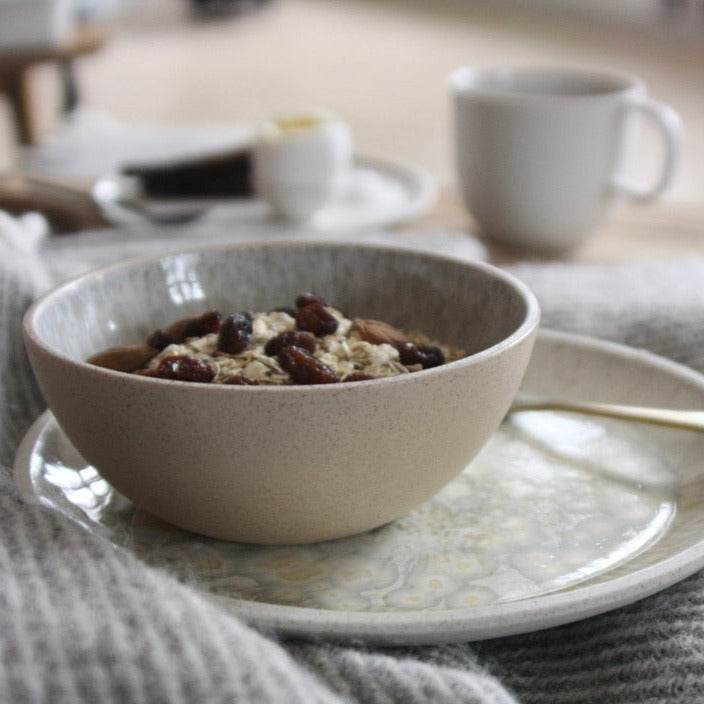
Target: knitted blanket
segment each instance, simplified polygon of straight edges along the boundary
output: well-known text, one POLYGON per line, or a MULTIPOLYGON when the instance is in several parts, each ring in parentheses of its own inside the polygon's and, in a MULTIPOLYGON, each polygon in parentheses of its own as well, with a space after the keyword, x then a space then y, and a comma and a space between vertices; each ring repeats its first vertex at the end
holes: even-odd
MULTIPOLYGON (((559 628, 483 642, 439 646, 378 649, 363 644, 345 647, 323 642, 294 642, 254 630, 166 573, 146 565, 56 513, 18 494, 10 470, 17 444, 44 407, 25 355, 20 333, 21 317, 28 304, 45 288, 84 269, 132 254, 183 244, 159 234, 137 237, 118 231, 45 238, 41 221, 31 217, 18 222, 0 213, 0 518, 0 703, 175 703, 252 702, 257 704, 362 702, 371 704, 436 702, 486 704, 517 702, 541 704, 692 702, 704 701, 704 574, 697 574, 664 591, 625 608, 559 628)), ((642 346, 704 372, 704 260, 602 266, 526 263, 511 269, 534 289, 544 308, 544 325, 642 346)), ((475 256, 480 250, 456 234, 438 232, 411 244, 475 256)))

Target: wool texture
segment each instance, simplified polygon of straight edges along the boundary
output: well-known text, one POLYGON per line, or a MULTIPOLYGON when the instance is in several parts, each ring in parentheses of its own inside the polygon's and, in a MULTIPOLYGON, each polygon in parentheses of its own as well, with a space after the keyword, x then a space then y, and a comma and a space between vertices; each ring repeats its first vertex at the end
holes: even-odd
MULTIPOLYGON (((697 574, 645 600, 577 623, 528 634, 464 644, 390 648, 288 640, 254 629, 164 571, 149 566, 16 490, 10 468, 19 442, 45 406, 23 349, 21 322, 25 310, 43 289, 90 266, 168 247, 166 239, 93 238, 81 234, 19 247, 11 235, 0 241, 0 629, 0 704, 191 703, 196 702, 422 704, 426 703, 481 704, 689 703, 704 700, 704 574, 697 574)), ((546 326, 640 346, 704 372, 704 260, 596 266, 555 263, 525 263, 510 268, 538 294, 546 326)), ((443 233, 437 233, 433 244, 441 243, 443 233)))

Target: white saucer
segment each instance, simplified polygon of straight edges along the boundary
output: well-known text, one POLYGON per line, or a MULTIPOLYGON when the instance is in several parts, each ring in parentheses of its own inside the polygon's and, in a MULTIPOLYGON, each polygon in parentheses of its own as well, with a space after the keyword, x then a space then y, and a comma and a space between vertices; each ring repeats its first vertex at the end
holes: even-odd
MULTIPOLYGON (((427 212, 437 201, 438 189, 436 178, 417 166, 357 155, 349 189, 344 196, 315 213, 311 220, 299 225, 313 232, 343 232, 397 225, 415 218, 427 212)), ((144 217, 120 205, 118 201, 122 198, 138 198, 141 204, 160 214, 207 209, 204 219, 208 221, 254 223, 276 222, 268 204, 256 199, 155 199, 139 197, 137 179, 116 174, 109 174, 98 181, 93 189, 97 203, 105 217, 114 225, 145 224, 144 217)))
MULTIPOLYGON (((14 469, 16 481, 29 493, 139 558, 195 585, 250 623, 288 635, 392 644, 421 644, 472 640, 512 634, 559 625, 619 607, 667 587, 704 566, 704 434, 548 412, 518 414, 506 422, 475 461, 434 498, 403 519, 372 532, 339 541, 296 547, 258 547, 221 542, 183 532, 140 512, 116 492, 77 454, 48 411, 37 421, 18 451, 14 469)), ((704 407, 704 376, 644 352, 571 335, 542 331, 522 389, 531 394, 689 408, 704 407)))

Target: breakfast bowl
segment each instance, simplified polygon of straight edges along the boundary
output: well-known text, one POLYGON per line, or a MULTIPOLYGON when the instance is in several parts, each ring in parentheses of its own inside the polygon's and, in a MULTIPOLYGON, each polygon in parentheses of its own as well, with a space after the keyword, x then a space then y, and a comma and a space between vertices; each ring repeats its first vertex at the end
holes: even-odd
POLYGON ((26 348, 40 388, 53 415, 75 448, 109 483, 141 509, 179 527, 211 537, 260 544, 291 544, 332 539, 366 531, 395 520, 437 492, 466 467, 499 425, 520 384, 530 356, 539 321, 539 306, 533 294, 519 280, 491 265, 392 247, 320 242, 278 243, 213 246, 122 262, 80 276, 43 295, 26 314, 23 327, 26 348), (332 383, 238 384, 155 376, 148 372, 130 373, 94 363, 105 350, 134 345, 137 349, 175 321, 215 310, 225 313, 279 310, 297 300, 302 292, 315 292, 346 320, 381 321, 400 331, 415 330, 462 353, 437 365, 417 366, 411 372, 376 378, 349 375, 332 383))

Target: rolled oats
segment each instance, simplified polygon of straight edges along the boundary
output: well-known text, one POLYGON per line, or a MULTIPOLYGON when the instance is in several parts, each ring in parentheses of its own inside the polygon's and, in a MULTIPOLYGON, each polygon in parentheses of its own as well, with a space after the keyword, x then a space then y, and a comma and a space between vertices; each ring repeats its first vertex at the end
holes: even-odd
MULTIPOLYGON (((161 376, 160 370, 169 364, 169 360, 193 358, 212 369, 212 383, 284 385, 300 383, 329 383, 336 381, 370 379, 406 374, 462 357, 464 351, 437 343, 418 333, 408 334, 379 321, 351 320, 340 311, 317 297, 317 301, 296 310, 233 314, 225 319, 219 329, 166 344, 142 367, 133 372, 149 376, 161 376), (301 333, 301 311, 309 313, 314 305, 316 316, 326 324, 311 332, 305 332, 306 344, 301 346, 287 343, 301 333), (237 335, 246 329, 247 343, 241 350, 241 344, 232 345, 233 330, 237 335), (408 355, 405 350, 409 346, 417 351, 416 355, 408 355), (278 344, 266 344, 281 335, 278 344), (325 315, 320 315, 320 306, 324 307, 325 315), (224 341, 223 328, 228 337, 224 341), (288 353, 293 346, 295 354, 288 353)), ((156 331, 148 338, 167 341, 174 329, 194 329, 177 320, 166 332, 156 331)), ((98 364, 100 359, 111 358, 109 349, 88 361, 98 364)), ((210 321, 218 313, 211 311, 194 319, 210 321)))

